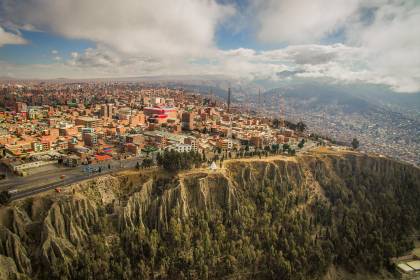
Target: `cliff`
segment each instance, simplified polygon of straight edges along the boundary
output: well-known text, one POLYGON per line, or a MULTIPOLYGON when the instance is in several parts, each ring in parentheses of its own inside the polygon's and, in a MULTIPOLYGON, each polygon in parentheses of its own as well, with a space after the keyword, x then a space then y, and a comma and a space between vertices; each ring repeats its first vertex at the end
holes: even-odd
POLYGON ((409 249, 412 241, 407 237, 420 228, 420 170, 410 165, 388 159, 355 153, 315 152, 295 157, 274 157, 225 161, 223 168, 215 171, 195 170, 173 174, 155 170, 133 171, 91 179, 69 187, 61 194, 49 193, 20 200, 0 209, 0 278, 19 279, 80 279, 95 274, 95 263, 84 266, 79 262, 99 262, 102 253, 102 279, 128 278, 141 274, 143 278, 186 278, 190 279, 217 278, 225 274, 240 279, 256 278, 261 279, 279 278, 294 279, 323 278, 333 266, 352 272, 378 273, 386 268, 386 260, 409 249))

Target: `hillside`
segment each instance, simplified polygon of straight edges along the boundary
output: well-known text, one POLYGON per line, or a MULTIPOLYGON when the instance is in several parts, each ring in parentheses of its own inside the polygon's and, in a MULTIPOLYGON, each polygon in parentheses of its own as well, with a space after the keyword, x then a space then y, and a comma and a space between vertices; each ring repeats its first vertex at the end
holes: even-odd
POLYGON ((314 152, 296 157, 274 157, 225 161, 224 168, 215 171, 195 170, 173 174, 151 169, 103 176, 73 185, 60 194, 50 193, 14 202, 9 206, 0 208, 0 279, 329 279, 385 279, 389 273, 385 272, 389 257, 403 254, 414 245, 408 236, 420 228, 420 170, 410 165, 388 159, 355 153, 314 152))
MULTIPOLYGON (((279 111, 280 97, 284 99, 285 115, 286 119, 305 122, 310 132, 325 135, 342 142, 349 143, 355 137, 359 140, 361 149, 370 152, 379 153, 419 165, 420 161, 420 154, 416 151, 420 150, 420 128, 420 93, 412 94, 401 94, 393 93, 385 88, 377 86, 355 85, 349 85, 345 86, 315 82, 286 83, 281 87, 266 92, 261 95, 261 106, 278 117, 279 111)), ((258 96, 254 95, 247 101, 254 104, 258 103, 258 96)))

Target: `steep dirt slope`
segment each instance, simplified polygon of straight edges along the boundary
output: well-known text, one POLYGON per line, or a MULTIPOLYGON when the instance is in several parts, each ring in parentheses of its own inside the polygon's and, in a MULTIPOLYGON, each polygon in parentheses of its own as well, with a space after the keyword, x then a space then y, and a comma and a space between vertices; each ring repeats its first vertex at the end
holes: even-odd
MULTIPOLYGON (((345 232, 345 236, 353 247, 366 246, 351 239, 339 224, 346 223, 350 214, 340 208, 342 204, 351 208, 372 209, 358 200, 376 201, 369 196, 374 192, 379 196, 389 192, 389 204, 404 202, 411 208, 411 200, 401 189, 409 188, 409 192, 416 198, 420 193, 420 172, 418 168, 388 159, 353 153, 315 153, 296 157, 276 157, 225 161, 224 168, 215 171, 199 170, 170 174, 157 170, 135 171, 95 178, 69 187, 61 194, 52 193, 13 202, 10 206, 0 208, 0 279, 41 279, 56 267, 60 267, 58 274, 71 276, 74 269, 74 262, 82 251, 89 247, 91 236, 101 234, 105 246, 120 242, 121 234, 141 228, 154 229, 163 235, 172 229, 173 217, 182 224, 195 219, 198 212, 208 215, 221 212, 225 220, 232 219, 240 224, 253 223, 241 219, 247 217, 258 217, 259 198, 253 194, 262 193, 278 197, 289 217, 307 217, 297 219, 312 226, 306 226, 309 240, 305 241, 309 247, 329 235, 336 257, 326 257, 325 267, 333 263, 352 269, 350 264, 341 259, 349 253, 335 243, 334 233, 345 232), (319 221, 321 207, 329 213, 330 221, 319 221), (251 203, 254 207, 243 206, 251 203), (288 198, 282 202, 281 197, 288 198)), ((387 212, 374 205, 373 215, 382 219, 381 223, 386 227, 387 212)), ((414 228, 419 225, 420 215, 408 218, 414 228)), ((337 273, 323 269, 318 272, 326 274, 327 279, 333 279, 337 273)), ((381 232, 387 240, 398 238, 381 232)), ((410 213, 420 213, 415 209, 409 208, 410 213)), ((356 225, 354 231, 362 231, 356 225)))

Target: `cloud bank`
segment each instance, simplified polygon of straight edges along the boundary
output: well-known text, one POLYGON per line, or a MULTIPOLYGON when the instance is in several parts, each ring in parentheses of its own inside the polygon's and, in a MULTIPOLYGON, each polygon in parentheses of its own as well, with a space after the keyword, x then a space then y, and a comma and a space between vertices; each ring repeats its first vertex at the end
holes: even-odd
MULTIPOLYGON (((420 24, 420 3, 416 0, 272 0, 250 1, 245 9, 239 9, 239 2, 229 1, 220 2, 213 0, 157 0, 153 1, 139 0, 114 1, 110 0, 94 0, 90 1, 76 0, 3 0, 0 7, 0 26, 15 26, 18 31, 26 26, 72 39, 85 39, 95 43, 96 47, 69 54, 67 60, 61 60, 49 65, 18 65, 2 62, 0 64, 8 74, 29 77, 29 73, 37 73, 38 78, 59 77, 113 77, 151 75, 170 75, 213 74, 244 79, 292 79, 296 77, 327 78, 337 82, 361 82, 387 85, 400 92, 411 92, 420 91, 420 39, 417 29, 420 24), (216 39, 218 28, 225 24, 240 32, 253 33, 255 41, 267 46, 267 50, 244 48, 225 50, 218 48, 216 39), (242 20, 233 23, 228 20, 234 15, 242 20)), ((25 43, 24 38, 0 29, 0 45, 25 43)))

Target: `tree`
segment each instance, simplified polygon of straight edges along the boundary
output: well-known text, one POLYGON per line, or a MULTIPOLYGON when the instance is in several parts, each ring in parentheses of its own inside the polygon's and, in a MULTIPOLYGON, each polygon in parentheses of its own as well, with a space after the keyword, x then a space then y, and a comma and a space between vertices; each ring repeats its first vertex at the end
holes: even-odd
POLYGON ((353 138, 352 142, 351 143, 353 149, 357 149, 359 146, 359 142, 357 138, 353 138))
POLYGON ((167 170, 174 171, 188 169, 197 166, 203 162, 203 158, 199 153, 194 151, 186 152, 181 153, 173 150, 169 151, 165 151, 162 156, 158 163, 160 165, 167 170))
POLYGON ((272 124, 274 128, 279 128, 280 122, 278 119, 273 119, 272 124))
POLYGON ((304 146, 305 140, 303 139, 299 142, 298 146, 301 150, 304 146))
POLYGON ((149 158, 145 158, 142 163, 142 165, 145 169, 146 168, 153 166, 153 160, 149 158))
POLYGON ((300 121, 300 123, 299 121, 296 125, 297 130, 300 132, 304 132, 306 130, 307 126, 306 124, 300 121))
POLYGON ((8 204, 10 201, 11 196, 9 192, 7 191, 2 191, 0 194, 0 204, 8 204))

